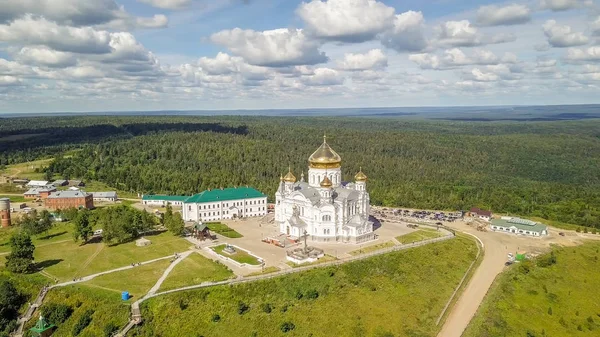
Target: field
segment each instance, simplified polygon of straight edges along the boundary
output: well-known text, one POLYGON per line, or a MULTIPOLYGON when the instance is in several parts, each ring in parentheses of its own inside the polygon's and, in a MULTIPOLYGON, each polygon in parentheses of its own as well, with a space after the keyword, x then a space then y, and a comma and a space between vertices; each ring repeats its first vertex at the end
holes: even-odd
POLYGON ((44 267, 45 272, 62 281, 66 281, 76 277, 84 276, 129 265, 135 262, 141 262, 170 255, 188 250, 191 245, 185 239, 173 237, 169 232, 164 232, 157 235, 145 236, 152 241, 151 245, 144 247, 137 247, 133 241, 115 246, 107 246, 101 242, 82 245, 73 241, 69 233, 66 238, 51 245, 41 245, 36 248, 34 255, 36 262, 41 263, 44 267))
POLYGON ((240 238, 244 236, 222 223, 216 222, 212 222, 210 223, 206 223, 210 231, 214 233, 219 234, 228 238, 240 238))
MULTIPOLYGON (((28 201, 23 196, 13 195, 0 195, 0 198, 9 198, 11 203, 22 203, 28 201)), ((11 205, 11 207, 14 207, 14 205, 11 205)))
POLYGON ((468 239, 458 237, 451 240, 353 262, 334 267, 327 267, 256 282, 177 293, 154 298, 142 304, 145 325, 135 330, 133 336, 197 336, 199 331, 205 336, 382 336, 435 336, 438 329, 434 324, 451 294, 477 253, 475 243, 468 239), (285 334, 280 330, 285 322, 293 323, 295 329, 285 334), (214 322, 216 315, 220 316, 218 322, 214 322))
POLYGON ((0 171, 1 174, 5 174, 13 177, 26 178, 33 180, 44 180, 45 175, 42 170, 43 168, 48 166, 54 159, 42 159, 38 160, 21 163, 18 164, 8 165, 4 170, 0 171), (38 172, 35 172, 37 168, 38 172))
POLYGON ((393 246, 395 245, 393 241, 389 241, 385 242, 374 245, 364 247, 357 250, 351 251, 347 254, 354 255, 358 255, 375 251, 380 250, 384 248, 388 248, 393 246))
POLYGON ((196 284, 199 284, 205 281, 220 281, 232 277, 233 273, 224 265, 213 261, 202 256, 196 253, 192 253, 177 265, 174 268, 167 277, 158 291, 163 291, 196 284))
POLYGON ((419 229, 419 230, 403 235, 396 237, 399 242, 403 244, 410 244, 410 243, 422 241, 434 238, 441 237, 442 233, 434 230, 428 229, 419 229))
MULTIPOLYGON (((45 246, 67 241, 73 242, 71 233, 72 229, 72 224, 66 223, 55 223, 54 227, 47 233, 43 233, 32 237, 32 241, 35 246, 40 248, 45 246)), ((10 252, 9 239, 15 233, 19 231, 19 228, 15 227, 11 227, 7 228, 0 228, 0 254, 6 253, 10 252)))
POLYGON ((503 336, 507 337, 536 336, 579 336, 583 337, 600 336, 600 299, 596 292, 600 287, 600 276, 598 278, 600 242, 590 242, 578 247, 553 248, 553 253, 556 259, 556 264, 548 263, 552 257, 548 254, 539 257, 532 262, 514 265, 506 272, 498 276, 476 315, 462 337, 488 337, 503 336))
POLYGON ((114 292, 114 298, 120 298, 122 291, 128 291, 134 301, 146 294, 158 280, 170 264, 170 260, 166 259, 139 266, 123 271, 108 274, 97 277, 87 282, 82 283, 90 287, 99 288, 114 292))
POLYGON ((244 251, 240 249, 236 248, 236 252, 232 254, 229 254, 223 251, 227 247, 223 244, 210 248, 218 254, 232 259, 242 264, 257 265, 261 265, 258 259, 244 251))

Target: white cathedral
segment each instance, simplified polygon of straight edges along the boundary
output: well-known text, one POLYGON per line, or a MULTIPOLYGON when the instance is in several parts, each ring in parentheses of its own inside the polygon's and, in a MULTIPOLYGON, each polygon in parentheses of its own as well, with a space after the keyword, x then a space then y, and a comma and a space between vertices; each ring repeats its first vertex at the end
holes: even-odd
POLYGON ((341 158, 329 145, 324 137, 323 143, 309 158, 308 182, 302 173, 299 183, 291 170, 284 176, 280 178, 280 184, 275 196, 275 221, 279 226, 280 232, 296 238, 306 235, 314 241, 360 243, 374 239, 373 222, 369 221, 370 201, 369 194, 366 190, 367 176, 360 170, 354 177, 355 182, 346 183, 342 181, 341 158))

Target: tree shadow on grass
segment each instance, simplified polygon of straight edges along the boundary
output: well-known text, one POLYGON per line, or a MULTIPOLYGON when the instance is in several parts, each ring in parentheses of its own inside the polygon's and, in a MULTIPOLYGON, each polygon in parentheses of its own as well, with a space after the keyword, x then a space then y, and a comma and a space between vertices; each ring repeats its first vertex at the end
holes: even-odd
POLYGON ((39 262, 34 264, 34 269, 37 270, 42 270, 49 267, 53 266, 63 261, 63 259, 49 259, 51 260, 47 260, 39 262))
POLYGON ((58 232, 58 233, 51 234, 44 236, 38 238, 41 240, 47 240, 58 236, 63 235, 67 233, 67 231, 58 232))

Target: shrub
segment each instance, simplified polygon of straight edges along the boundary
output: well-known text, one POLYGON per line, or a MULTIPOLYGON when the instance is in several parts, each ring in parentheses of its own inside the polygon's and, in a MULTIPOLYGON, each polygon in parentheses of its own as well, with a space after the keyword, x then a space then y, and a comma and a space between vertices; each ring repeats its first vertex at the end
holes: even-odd
POLYGON ((548 309, 548 315, 552 315, 553 313, 552 309, 550 306, 548 309))
POLYGON ((213 314, 211 320, 213 322, 219 322, 221 319, 220 315, 218 314, 213 314))
POLYGON ((186 300, 182 299, 180 299, 179 302, 179 306, 182 311, 187 309, 188 308, 188 304, 186 300))
POLYGON ((104 329, 104 336, 107 337, 112 337, 115 333, 119 331, 119 328, 115 323, 111 322, 105 326, 104 329))
POLYGON ((588 233, 588 228, 586 227, 585 226, 583 232, 586 233, 588 233))
POLYGON ((246 304, 243 302, 239 302, 238 305, 238 314, 241 315, 242 315, 249 311, 250 307, 246 304))
POLYGON ((271 304, 267 303, 266 303, 262 305, 262 308, 263 312, 267 313, 271 313, 272 312, 272 308, 271 304))
POLYGON ((306 297, 310 299, 315 299, 319 297, 319 292, 317 290, 313 289, 312 289, 308 291, 307 290, 306 297))
POLYGON ((92 320, 92 316, 94 312, 94 310, 88 309, 80 318, 78 322, 74 325, 72 333, 73 336, 77 336, 90 324, 92 320))
POLYGON ((280 330, 285 333, 286 333, 295 329, 295 325, 291 322, 285 322, 280 325, 280 330))
POLYGON ((576 230, 577 233, 581 233, 582 230, 581 227, 578 227, 576 230))
POLYGON ((71 316, 73 312, 73 307, 63 304, 51 303, 41 308, 42 317, 43 316, 51 323, 57 325, 61 324, 65 321, 71 316))
POLYGON ((298 292, 297 290, 296 297, 298 300, 299 300, 303 298, 303 293, 299 290, 298 292))
MULTIPOLYGON (((283 314, 284 313, 288 310, 288 305, 286 304, 287 305, 283 305, 280 310, 283 314)), ((600 318, 600 313, 599 316, 600 318)))
POLYGON ((527 337, 536 337, 535 333, 529 330, 528 330, 526 334, 527 337))
POLYGON ((567 324, 563 317, 562 316, 559 320, 559 324, 560 324, 564 327, 566 328, 567 326, 567 324))
POLYGON ((597 234, 597 229, 594 227, 592 230, 592 234, 597 234))

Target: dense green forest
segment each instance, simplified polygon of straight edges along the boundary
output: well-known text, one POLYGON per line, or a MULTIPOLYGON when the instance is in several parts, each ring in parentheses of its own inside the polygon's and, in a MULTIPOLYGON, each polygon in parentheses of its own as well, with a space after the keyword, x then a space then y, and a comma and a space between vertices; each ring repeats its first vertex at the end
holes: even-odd
POLYGON ((539 217, 573 224, 600 227, 600 119, 577 122, 476 122, 414 121, 389 118, 330 118, 221 116, 217 117, 138 116, 132 117, 64 117, 3 119, 0 128, 0 166, 50 156, 57 158, 46 170, 52 178, 79 178, 102 181, 120 190, 148 193, 192 194, 207 188, 243 185, 252 185, 273 197, 279 177, 290 165, 298 178, 307 168, 307 158, 321 144, 323 132, 327 134, 330 145, 342 156, 344 179, 351 180, 360 166, 369 177, 368 187, 373 204, 436 209, 464 209, 477 206, 499 212, 539 217), (63 157, 64 153, 74 149, 71 156, 63 157))

